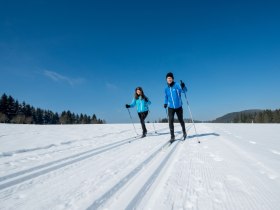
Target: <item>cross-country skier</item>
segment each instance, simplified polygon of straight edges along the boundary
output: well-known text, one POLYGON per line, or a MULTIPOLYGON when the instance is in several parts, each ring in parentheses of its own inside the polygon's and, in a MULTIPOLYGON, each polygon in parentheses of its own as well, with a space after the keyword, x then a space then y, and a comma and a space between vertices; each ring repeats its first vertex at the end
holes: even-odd
POLYGON ((179 84, 175 82, 174 83, 174 78, 173 73, 169 72, 166 76, 167 84, 168 85, 165 89, 165 101, 164 106, 165 110, 168 106, 168 111, 169 125, 171 137, 170 142, 171 143, 175 141, 174 128, 174 116, 176 112, 176 114, 181 125, 183 133, 184 140, 187 136, 185 125, 183 118, 183 112, 181 94, 187 91, 186 87, 184 83, 179 84))
POLYGON ((145 120, 148 114, 149 108, 148 106, 151 104, 151 101, 146 97, 142 88, 141 87, 137 87, 135 90, 135 94, 133 99, 131 103, 132 104, 126 104, 125 107, 127 108, 131 108, 135 106, 136 104, 137 108, 138 116, 139 116, 143 132, 142 137, 145 137, 147 133, 147 130, 145 124, 145 120))

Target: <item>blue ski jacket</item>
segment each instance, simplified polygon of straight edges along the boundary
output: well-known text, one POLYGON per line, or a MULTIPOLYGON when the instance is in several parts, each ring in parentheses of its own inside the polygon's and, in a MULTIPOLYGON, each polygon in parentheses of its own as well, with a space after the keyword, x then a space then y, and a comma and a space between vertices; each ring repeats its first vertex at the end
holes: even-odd
POLYGON ((173 86, 169 86, 165 88, 165 104, 167 104, 169 108, 177 109, 178 108, 182 107, 183 103, 182 104, 181 93, 187 92, 187 88, 182 89, 179 83, 174 82, 173 86))
POLYGON ((138 99, 133 98, 132 103, 131 101, 130 107, 134 107, 136 104, 137 108, 137 112, 139 113, 144 112, 149 110, 148 106, 152 103, 151 102, 148 98, 148 102, 147 102, 143 99, 142 98, 140 95, 138 99))

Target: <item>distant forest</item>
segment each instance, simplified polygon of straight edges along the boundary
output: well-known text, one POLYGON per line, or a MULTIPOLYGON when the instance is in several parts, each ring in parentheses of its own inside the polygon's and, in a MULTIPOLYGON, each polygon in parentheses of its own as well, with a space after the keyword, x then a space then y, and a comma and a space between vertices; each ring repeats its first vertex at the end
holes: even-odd
POLYGON ((7 96, 4 92, 0 100, 0 123, 28 124, 104 124, 105 120, 98 119, 96 115, 89 116, 85 114, 76 114, 69 111, 64 111, 59 114, 55 112, 49 110, 45 110, 40 108, 36 108, 24 102, 20 103, 11 96, 7 96))
POLYGON ((234 118, 233 123, 271 123, 280 123, 280 109, 275 109, 277 110, 264 110, 260 112, 248 114, 241 113, 237 116, 234 118))
POLYGON ((267 109, 265 110, 249 110, 238 112, 230 113, 223 116, 211 122, 218 123, 280 123, 280 109, 273 110, 267 109))
MULTIPOLYGON (((265 110, 247 110, 239 112, 234 112, 227 114, 212 121, 205 121, 203 122, 212 123, 280 123, 280 109, 272 110, 269 109, 265 110)), ((159 123, 167 123, 168 119, 167 118, 163 118, 158 120, 159 123)), ((191 123, 191 119, 185 119, 183 120, 187 123, 191 123)), ((195 123, 200 123, 204 121, 202 121, 194 120, 195 123)), ((174 122, 178 123, 178 120, 175 118, 174 122)))

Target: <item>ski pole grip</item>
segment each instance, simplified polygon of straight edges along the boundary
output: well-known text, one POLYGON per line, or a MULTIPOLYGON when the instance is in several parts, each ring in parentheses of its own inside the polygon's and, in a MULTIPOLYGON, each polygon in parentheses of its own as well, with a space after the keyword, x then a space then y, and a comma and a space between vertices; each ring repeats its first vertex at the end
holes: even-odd
MULTIPOLYGON (((180 80, 180 84, 184 83, 182 82, 184 81, 180 80)), ((186 87, 185 85, 184 89, 188 88, 186 87)), ((186 97, 186 93, 184 91, 184 93, 186 97)))

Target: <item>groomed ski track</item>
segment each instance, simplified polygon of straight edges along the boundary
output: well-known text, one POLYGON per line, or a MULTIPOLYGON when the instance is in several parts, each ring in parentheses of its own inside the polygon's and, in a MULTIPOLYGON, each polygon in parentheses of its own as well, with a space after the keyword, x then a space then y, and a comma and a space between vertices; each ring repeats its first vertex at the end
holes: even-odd
POLYGON ((0 177, 0 209, 136 209, 280 209, 278 199, 280 191, 279 172, 279 149, 277 143, 275 148, 264 147, 263 142, 258 142, 251 133, 245 132, 248 128, 242 128, 240 134, 238 129, 234 127, 222 126, 218 124, 197 124, 201 144, 198 144, 192 124, 186 124, 189 137, 183 142, 180 124, 175 126, 177 141, 170 145, 168 141, 170 137, 168 126, 158 124, 158 134, 150 131, 148 136, 142 139, 129 132, 130 136, 125 135, 129 131, 124 130, 121 137, 116 134, 106 135, 106 139, 112 139, 92 145, 89 138, 82 147, 79 141, 50 148, 30 150, 12 155, 3 155, 0 159, 0 167, 4 168, 10 162, 18 163, 22 161, 20 167, 13 167, 0 177), (50 161, 28 162, 32 158, 44 156, 47 154, 52 154, 50 161))

